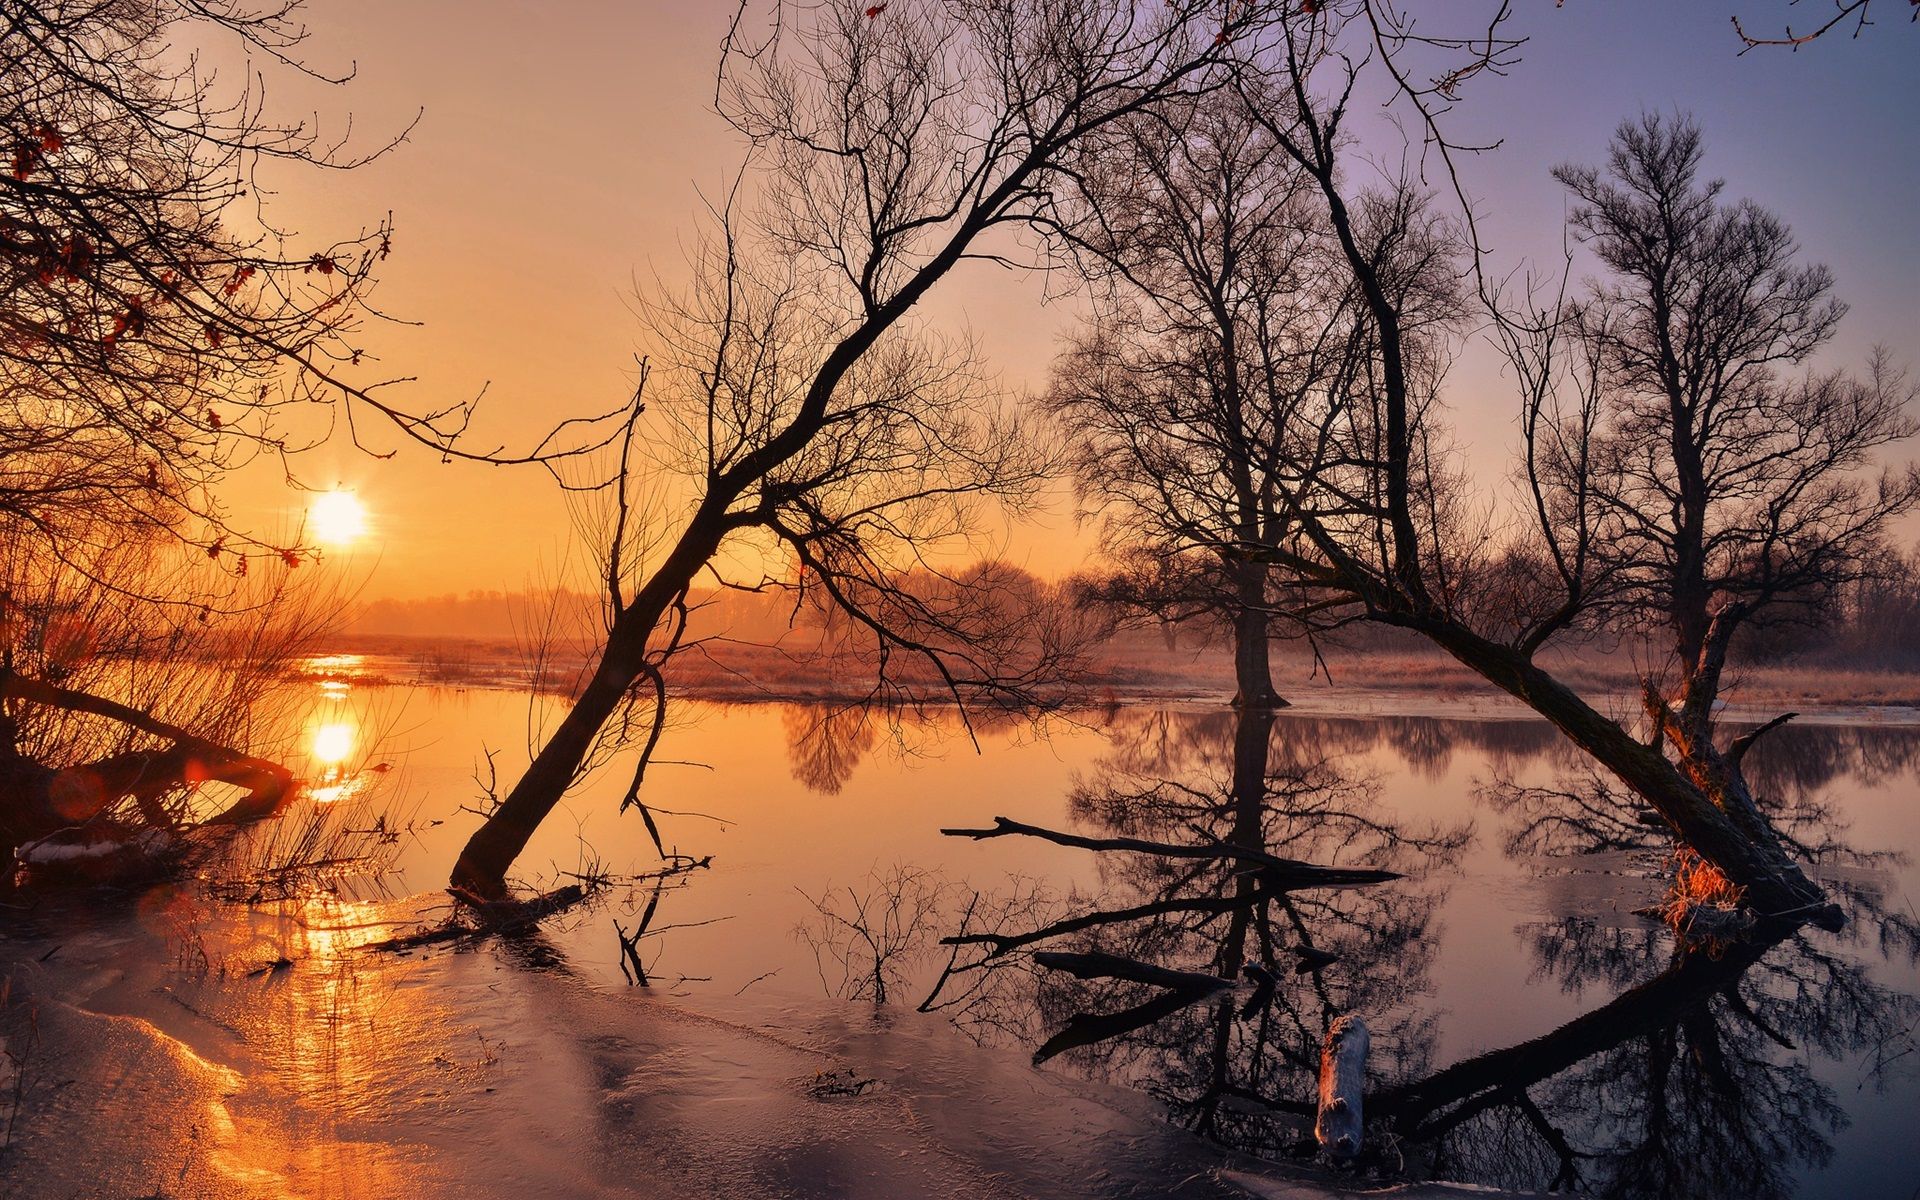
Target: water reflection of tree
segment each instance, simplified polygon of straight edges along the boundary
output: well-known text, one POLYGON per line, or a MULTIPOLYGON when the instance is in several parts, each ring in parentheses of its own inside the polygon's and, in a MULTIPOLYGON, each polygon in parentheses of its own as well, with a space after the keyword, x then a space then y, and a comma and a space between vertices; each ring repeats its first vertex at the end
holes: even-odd
MULTIPOLYGON (((1847 779, 1869 787, 1912 772, 1920 761, 1920 729, 1828 726, 1788 726, 1756 746, 1746 770, 1757 803, 1798 858, 1811 864, 1850 922, 1831 942, 1911 959, 1920 952, 1920 918, 1888 894, 1886 869, 1904 863, 1905 855, 1887 848, 1857 846, 1848 835, 1849 823, 1837 800, 1838 784, 1847 779)), ((1545 784, 1523 784, 1502 772, 1481 790, 1482 799, 1508 819, 1503 842, 1508 854, 1572 860, 1584 855, 1610 851, 1672 851, 1679 847, 1651 810, 1631 804, 1613 781, 1592 768, 1560 774, 1545 784)), ((1568 982, 1592 973, 1616 986, 1652 968, 1661 951, 1634 931, 1573 918, 1534 932, 1534 954, 1568 982)))
POLYGON ((955 706, 931 704, 920 705, 853 702, 791 703, 782 706, 782 723, 787 745, 790 772, 794 780, 815 793, 836 796, 886 735, 893 749, 908 757, 947 738, 975 739, 984 734, 1033 725, 1033 716, 1008 709, 962 712, 955 706))
MULTIPOLYGON (((1845 777, 1871 788, 1912 773, 1920 763, 1920 729, 1909 727, 1789 725, 1754 743, 1741 765, 1757 801, 1797 854, 1817 865, 1883 863, 1890 858, 1883 852, 1860 849, 1845 842, 1846 822, 1831 802, 1833 787, 1845 777)), ((1589 766, 1579 770, 1559 770, 1547 784, 1521 784, 1518 775, 1539 761, 1517 756, 1493 765, 1493 780, 1481 793, 1493 808, 1511 818, 1505 844, 1511 854, 1567 855, 1618 849, 1668 848, 1674 844, 1661 822, 1643 805, 1633 803, 1612 778, 1589 766)))
POLYGON ((1374 781, 1343 768, 1342 751, 1365 749, 1378 737, 1359 722, 1323 722, 1246 710, 1230 714, 1117 713, 1112 753, 1076 784, 1069 803, 1077 823, 1097 842, 1163 847, 1162 851, 1102 848, 1098 906, 1029 932, 980 938, 990 957, 1042 945, 1088 973, 1037 972, 1033 999, 1043 1026, 1058 1031, 1039 1048, 1036 1060, 1067 1053, 1084 1071, 1141 1084, 1164 1099, 1182 1122, 1232 1144, 1270 1151, 1291 1146, 1313 1085, 1320 1043, 1333 1017, 1355 1009, 1369 1012, 1384 1077, 1408 1078, 1425 1069, 1431 1017, 1417 1014, 1412 1000, 1425 990, 1435 892, 1366 883, 1421 868, 1458 848, 1467 831, 1398 821, 1382 809, 1374 781), (1184 972, 1183 983, 1155 973, 1184 972))
MULTIPOLYGON (((1738 943, 1679 942, 1668 927, 1575 915, 1522 927, 1539 979, 1609 998, 1559 1029, 1434 1070, 1434 1016, 1419 1007, 1431 964, 1433 894, 1402 885, 1291 888, 1234 848, 1312 862, 1413 872, 1454 847, 1450 831, 1410 828, 1379 808, 1374 783, 1341 769, 1340 757, 1407 743, 1404 730, 1372 736, 1341 723, 1262 714, 1115 714, 1115 750, 1075 787, 1071 811, 1088 833, 1068 844, 1166 846, 1164 853, 1103 849, 1099 907, 1036 929, 981 940, 990 952, 1034 951, 1064 971, 1036 972, 1031 1001, 1048 1038, 1036 1058, 1062 1053, 1086 1071, 1141 1086, 1163 1099, 1176 1119, 1226 1143, 1274 1155, 1308 1151, 1318 1047, 1333 1016, 1356 1011, 1375 1029, 1367 1105, 1372 1146, 1392 1149, 1378 1164, 1416 1174, 1607 1195, 1788 1196, 1805 1168, 1827 1164, 1847 1114, 1821 1063, 1882 1060, 1916 1026, 1920 1003, 1878 982, 1866 964, 1880 957, 1920 961, 1920 930, 1872 871, 1842 869, 1885 860, 1849 847, 1833 823, 1829 787, 1841 777, 1872 781, 1912 766, 1920 735, 1894 730, 1792 730, 1754 762, 1782 826, 1829 865, 1849 922, 1839 937, 1781 921, 1738 943)), ((1590 790, 1605 781, 1575 778, 1531 790, 1509 848, 1528 854, 1651 849, 1667 844, 1656 826, 1621 817, 1590 790)), ((1565 764, 1513 752, 1509 767, 1565 764)))
MULTIPOLYGON (((1765 935, 1735 945, 1675 949, 1664 930, 1646 928, 1628 954, 1561 945, 1551 967, 1566 980, 1588 974, 1612 986, 1627 969, 1667 946, 1668 965, 1604 1005, 1540 1037, 1469 1059, 1371 1099, 1372 1113, 1424 1157, 1427 1171, 1511 1187, 1550 1187, 1606 1196, 1678 1195, 1764 1197, 1792 1195, 1799 1168, 1826 1164, 1846 1115, 1834 1092, 1813 1070, 1813 1055, 1835 1060, 1867 1051, 1909 1027, 1917 1010, 1913 999, 1874 983, 1863 968, 1813 944, 1800 928, 1777 927, 1765 935)), ((1568 927, 1569 942, 1591 934, 1592 922, 1568 927)))
MULTIPOLYGON (((1813 1061, 1869 1057, 1912 1030, 1920 1004, 1876 981, 1865 963, 1873 958, 1920 961, 1920 923, 1888 889, 1882 868, 1899 860, 1891 851, 1853 847, 1833 798, 1839 780, 1875 785, 1920 761, 1920 730, 1812 726, 1784 730, 1757 749, 1748 770, 1757 798, 1798 854, 1815 865, 1848 918, 1842 934, 1810 937, 1805 926, 1780 922, 1739 943, 1685 943, 1664 927, 1571 915, 1522 927, 1537 975, 1576 995, 1592 987, 1619 993, 1607 1004, 1540 1038, 1476 1057, 1376 1098, 1375 1109, 1407 1144, 1423 1149, 1431 1170, 1508 1186, 1569 1188, 1600 1195, 1789 1196, 1800 1168, 1827 1164, 1846 1114, 1832 1088, 1817 1077, 1813 1061)), ((1590 772, 1527 787, 1500 778, 1485 794, 1509 819, 1505 848, 1515 855, 1574 856, 1604 851, 1672 848, 1659 822, 1635 819, 1604 778, 1590 772)))
POLYGON ((838 795, 868 753, 876 745, 883 718, 869 705, 804 705, 794 704, 782 708, 782 725, 787 739, 790 770, 794 779, 810 790, 825 795, 838 795))
MULTIPOLYGON (((1835 1093, 1815 1075, 1811 1058, 1845 1059, 1897 1040, 1914 1022, 1915 1000, 1875 982, 1861 959, 1920 957, 1920 922, 1886 895, 1884 871, 1899 855, 1851 845, 1835 793, 1839 780, 1877 786, 1920 763, 1920 731, 1790 725, 1756 745, 1744 766, 1756 799, 1797 855, 1811 863, 1848 917, 1842 934, 1811 937, 1803 925, 1777 924, 1735 944, 1685 945, 1661 925, 1627 925, 1576 914, 1522 927, 1537 973, 1575 996, 1594 988, 1618 993, 1612 1001, 1538 1039, 1477 1057, 1378 1097, 1374 1111, 1428 1157, 1428 1169, 1511 1187, 1573 1188, 1594 1194, 1713 1194, 1774 1197, 1792 1194, 1800 1167, 1827 1164, 1846 1116, 1835 1093)), ((1481 795, 1508 820, 1502 839, 1508 854, 1565 858, 1608 851, 1671 851, 1677 847, 1664 825, 1597 772, 1560 772, 1544 783, 1521 783, 1503 769, 1481 795)))

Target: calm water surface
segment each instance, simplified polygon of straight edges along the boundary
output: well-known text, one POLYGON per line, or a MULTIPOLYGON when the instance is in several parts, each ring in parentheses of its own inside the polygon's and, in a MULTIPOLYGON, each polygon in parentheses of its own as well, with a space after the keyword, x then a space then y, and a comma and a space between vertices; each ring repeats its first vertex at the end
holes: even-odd
MULTIPOLYGON (((965 729, 949 716, 898 725, 877 714, 805 705, 683 706, 644 789, 669 851, 712 860, 709 868, 627 886, 553 935, 572 963, 617 989, 641 973, 650 988, 701 997, 826 995, 935 1009, 979 1042, 1037 1052, 1046 1070, 1120 1083, 1154 1097, 1176 1123, 1272 1158, 1296 1155, 1309 1125, 1320 1037, 1334 1015, 1359 1013, 1372 1031, 1368 1106, 1371 1167, 1506 1186, 1630 1195, 1911 1196, 1920 1188, 1920 1157, 1910 1151, 1920 1075, 1915 1040, 1920 726, 1857 721, 1789 725, 1755 750, 1749 774, 1851 917, 1841 936, 1804 930, 1770 946, 1676 948, 1667 928, 1632 911, 1660 902, 1671 872, 1663 850, 1545 725, 1493 707, 1454 716, 1123 708, 1030 726, 965 729), (1087 839, 1130 838, 1174 849, 1156 853, 1055 844, 1039 836, 951 837, 942 828, 986 829, 1000 818, 1087 839), (1258 852, 1319 865, 1394 873, 1385 883, 1304 887, 1258 852), (1212 990, 1163 987, 1113 963, 1145 964, 1233 981, 1212 990), (1104 955, 1076 975, 1033 951, 1104 955)), ((552 707, 503 690, 334 686, 316 697, 311 749, 345 779, 377 760, 394 762, 384 794, 413 814, 394 889, 435 890, 475 818, 489 764, 505 790, 552 707)), ((627 780, 618 762, 594 777, 541 831, 520 865, 545 881, 595 869, 640 876, 661 865, 638 814, 615 812, 627 780)))

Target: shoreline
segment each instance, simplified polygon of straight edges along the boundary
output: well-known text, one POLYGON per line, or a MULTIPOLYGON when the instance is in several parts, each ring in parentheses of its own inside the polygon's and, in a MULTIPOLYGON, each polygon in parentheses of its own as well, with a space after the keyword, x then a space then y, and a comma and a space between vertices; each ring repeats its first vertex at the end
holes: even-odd
MULTIPOLYGON (((1303 681, 1276 667, 1276 685, 1289 704, 1276 710, 1282 716, 1422 717, 1480 720, 1540 720, 1536 713, 1449 659, 1386 655, 1339 660, 1332 683, 1321 674, 1303 681)), ((1720 709, 1720 719, 1735 724, 1759 723, 1791 710, 1800 723, 1920 725, 1920 672, 1783 664, 1739 668, 1720 709)), ((330 653, 309 656, 292 675, 297 680, 340 680, 362 687, 426 687, 531 692, 531 683, 496 642, 395 636, 343 638, 330 653)), ((758 658, 719 670, 689 673, 671 683, 677 699, 721 704, 892 705, 940 712, 957 706, 945 695, 876 697, 870 684, 837 687, 829 671, 820 668, 795 679, 790 665, 761 682, 754 677, 758 658)), ((1229 671, 1183 672, 1150 667, 1133 675, 1095 674, 1032 711, 1055 715, 1095 713, 1117 707, 1151 707, 1178 710, 1228 708, 1233 697, 1229 671)), ((1638 676, 1600 664, 1574 663, 1561 666, 1562 677, 1602 713, 1639 714, 1638 676)), ((974 712, 1016 714, 1017 709, 984 703, 974 712)), ((565 690, 550 688, 543 693, 562 698, 565 690)))

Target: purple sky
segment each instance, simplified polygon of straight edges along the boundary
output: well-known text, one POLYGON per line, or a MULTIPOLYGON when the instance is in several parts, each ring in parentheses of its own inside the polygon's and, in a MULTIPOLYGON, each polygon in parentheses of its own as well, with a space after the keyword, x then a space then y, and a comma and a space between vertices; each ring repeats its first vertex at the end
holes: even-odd
MULTIPOLYGON (((527 6, 465 0, 336 0, 308 11, 322 63, 358 62, 359 78, 343 92, 321 96, 286 87, 283 99, 353 115, 366 138, 403 127, 417 107, 426 113, 408 143, 366 170, 288 181, 274 212, 309 233, 354 227, 393 209, 399 230, 380 296, 383 307, 422 326, 380 330, 373 341, 389 372, 420 377, 407 394, 417 408, 491 387, 481 435, 493 441, 529 435, 557 415, 607 407, 625 392, 642 331, 630 308, 636 285, 679 279, 701 208, 698 189, 719 189, 739 148, 709 109, 716 43, 733 5, 715 0, 527 6)), ((1737 11, 1755 31, 1813 15, 1815 0, 1791 7, 1774 0, 1517 0, 1514 29, 1531 39, 1510 77, 1479 80, 1453 119, 1467 136, 1499 135, 1502 147, 1463 163, 1498 272, 1558 256, 1565 207, 1551 165, 1599 160, 1615 125, 1645 108, 1689 110, 1706 131, 1708 171, 1790 220, 1808 255, 1834 268, 1839 295, 1853 306, 1828 364, 1855 363, 1877 342, 1909 361, 1920 347, 1920 134, 1920 30, 1900 4, 1878 0, 1879 23, 1855 41, 1842 30, 1795 53, 1763 48, 1742 56, 1729 17, 1737 11)), ((355 486, 374 515, 380 548, 363 594, 406 596, 524 585, 558 560, 571 527, 543 475, 440 465, 422 451, 379 463, 344 448, 320 451, 303 466, 309 484, 355 486)), ((1038 384, 1071 311, 1039 306, 1037 284, 983 266, 951 282, 927 305, 930 318, 971 327, 1010 388, 1038 384)), ((1449 399, 1476 477, 1499 479, 1511 444, 1513 404, 1484 354, 1465 353, 1449 399)), ((1043 522, 1009 531, 1008 553, 1048 575, 1076 566, 1085 544, 1063 496, 1043 522)), ((234 498, 244 518, 271 525, 300 504, 266 477, 245 482, 234 498)), ((1480 5, 1432 0, 1433 22, 1480 5)), ((1364 134, 1374 151, 1397 153, 1377 128, 1364 134)), ((362 553, 354 571, 365 575, 376 556, 362 553)))

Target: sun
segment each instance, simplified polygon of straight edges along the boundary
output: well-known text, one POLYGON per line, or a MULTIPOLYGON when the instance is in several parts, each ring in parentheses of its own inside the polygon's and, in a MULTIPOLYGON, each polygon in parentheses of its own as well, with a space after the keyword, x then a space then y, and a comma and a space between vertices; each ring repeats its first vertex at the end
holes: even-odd
POLYGON ((366 509, 351 491, 334 490, 316 495, 309 509, 309 523, 312 533, 320 542, 335 546, 349 545, 361 538, 366 530, 366 509))

